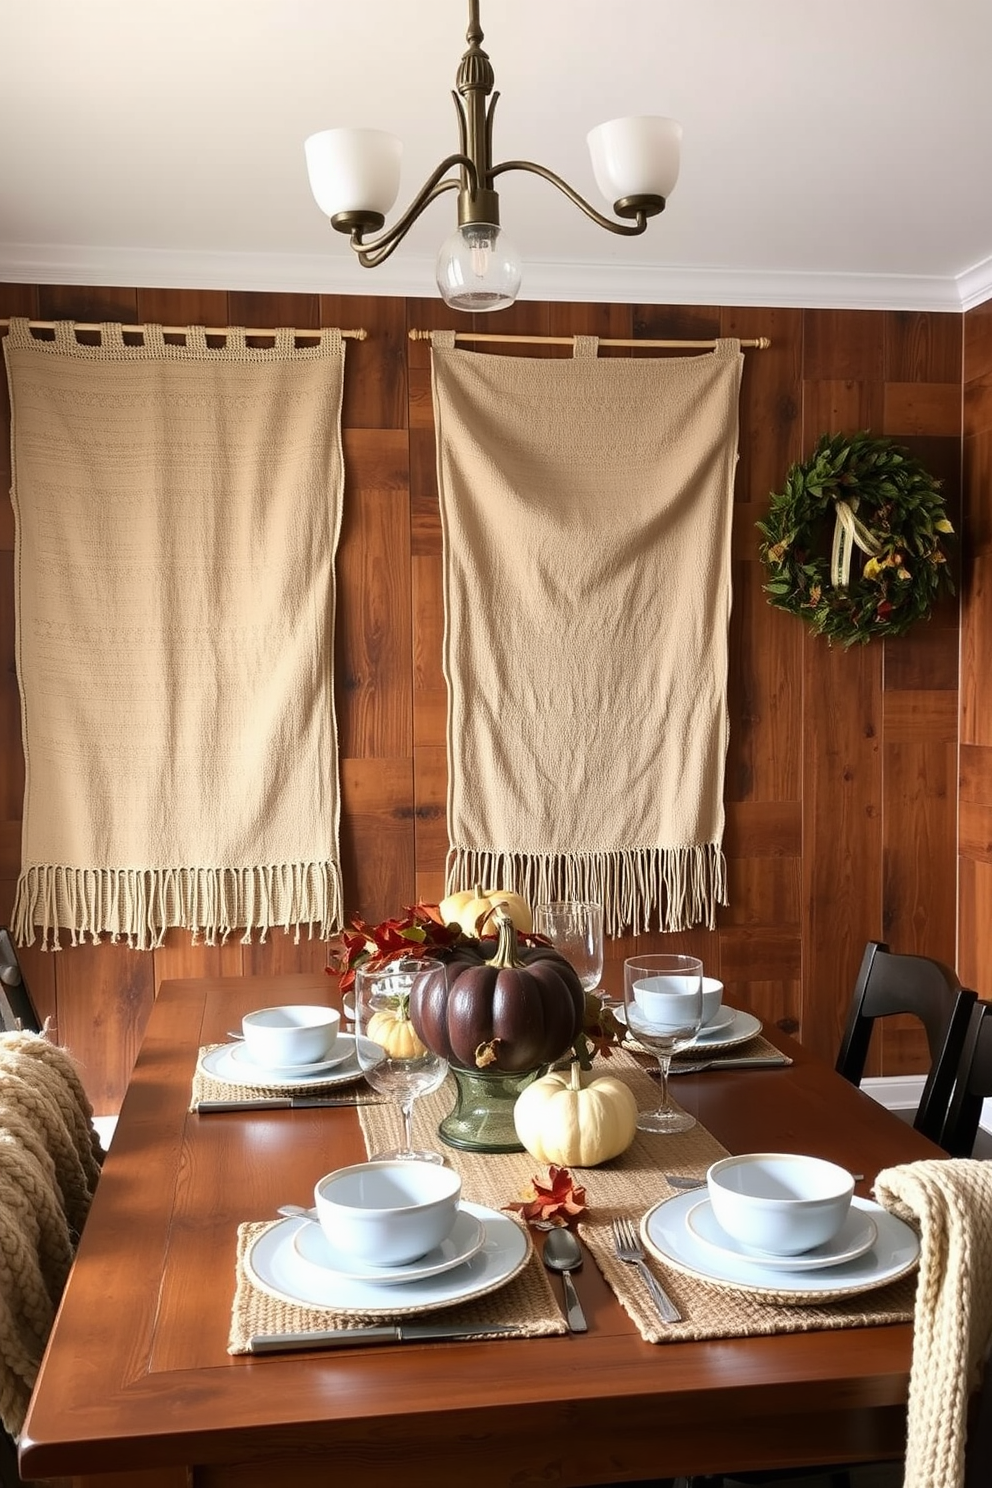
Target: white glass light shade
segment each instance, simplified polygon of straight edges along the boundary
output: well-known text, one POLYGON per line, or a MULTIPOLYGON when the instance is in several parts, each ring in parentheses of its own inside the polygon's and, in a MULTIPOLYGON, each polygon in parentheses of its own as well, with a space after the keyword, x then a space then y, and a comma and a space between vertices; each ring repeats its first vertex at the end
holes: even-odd
POLYGON ((611 204, 627 197, 646 195, 659 195, 667 199, 674 188, 678 177, 682 129, 676 120, 659 116, 639 116, 612 120, 597 126, 587 136, 594 174, 599 189, 611 204))
POLYGON ((438 255, 436 267, 437 284, 444 302, 453 308, 479 312, 497 310, 513 303, 519 291, 522 271, 519 254, 498 226, 470 223, 460 227, 443 243, 438 255))
POLYGON ((372 211, 385 216, 393 206, 399 190, 402 143, 396 136, 380 130, 340 128, 318 132, 305 140, 305 153, 311 189, 319 207, 328 218, 345 211, 372 211))

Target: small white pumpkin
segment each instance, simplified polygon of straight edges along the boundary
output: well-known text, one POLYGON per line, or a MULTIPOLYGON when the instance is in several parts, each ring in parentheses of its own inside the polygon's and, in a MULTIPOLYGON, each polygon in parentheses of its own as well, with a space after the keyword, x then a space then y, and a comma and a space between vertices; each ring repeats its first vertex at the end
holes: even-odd
POLYGON ((516 1100, 513 1113, 517 1134, 527 1151, 539 1162, 569 1167, 593 1167, 621 1154, 629 1147, 635 1135, 638 1110, 635 1097, 623 1082, 613 1077, 599 1077, 583 1087, 579 1064, 574 1060, 568 1073, 551 1073, 527 1086, 516 1100))
POLYGON ((497 932, 495 913, 496 907, 503 907, 509 915, 519 933, 531 933, 533 921, 530 907, 520 895, 508 889, 475 887, 471 889, 459 891, 442 899, 438 907, 444 924, 457 924, 466 936, 494 936, 497 932))

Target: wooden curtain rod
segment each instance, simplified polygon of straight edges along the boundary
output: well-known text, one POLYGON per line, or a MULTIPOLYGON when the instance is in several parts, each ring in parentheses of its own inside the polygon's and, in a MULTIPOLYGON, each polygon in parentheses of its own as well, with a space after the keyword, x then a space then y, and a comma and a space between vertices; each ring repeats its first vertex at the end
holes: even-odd
MULTIPOLYGON (((575 336, 518 335, 474 332, 455 332, 455 341, 484 341, 508 343, 570 346, 574 343, 575 336)), ((675 340, 598 338, 599 346, 608 347, 715 350, 717 344, 716 340, 675 340)), ((768 349, 772 343, 768 337, 740 340, 741 347, 748 349, 768 349)), ((430 340, 433 334, 431 330, 411 329, 408 336, 412 340, 430 340)))
MULTIPOLYGON (((241 328, 247 336, 270 337, 276 334, 276 327, 264 328, 241 328)), ((364 341, 369 334, 365 328, 341 330, 340 334, 344 338, 364 341)), ((321 335, 321 329, 293 329, 293 335, 300 339, 310 338, 315 339, 321 335)), ((54 329, 59 322, 48 320, 29 320, 28 324, 31 329, 54 329)), ((103 326, 99 323, 74 322, 74 329, 84 331, 100 331, 103 326)), ((188 326, 161 326, 162 331, 166 334, 186 334, 188 326)), ((231 328, 203 327, 205 335, 225 336, 231 328)), ((121 328, 126 332, 141 333, 143 325, 123 323, 121 328)), ((10 319, 0 318, 0 328, 9 328, 10 319)))

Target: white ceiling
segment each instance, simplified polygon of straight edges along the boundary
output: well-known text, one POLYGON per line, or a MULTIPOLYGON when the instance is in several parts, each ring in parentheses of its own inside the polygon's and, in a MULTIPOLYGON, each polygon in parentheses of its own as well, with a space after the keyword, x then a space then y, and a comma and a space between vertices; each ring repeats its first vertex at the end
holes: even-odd
MULTIPOLYGON (((555 170, 600 206, 584 142, 591 125, 623 113, 670 113, 684 126, 682 175, 665 213, 637 240, 615 238, 587 221, 546 183, 517 173, 500 177, 503 227, 524 255, 523 298, 941 309, 966 308, 992 295, 992 0, 482 0, 482 21, 501 96, 494 129, 496 159, 527 157, 555 170)), ((357 267, 346 239, 332 232, 309 193, 301 145, 307 133, 338 124, 374 124, 400 134, 406 146, 400 207, 457 140, 451 90, 464 44, 467 0, 0 0, 0 281, 434 295, 433 253, 454 226, 454 197, 436 201, 389 263, 371 272, 357 267)))

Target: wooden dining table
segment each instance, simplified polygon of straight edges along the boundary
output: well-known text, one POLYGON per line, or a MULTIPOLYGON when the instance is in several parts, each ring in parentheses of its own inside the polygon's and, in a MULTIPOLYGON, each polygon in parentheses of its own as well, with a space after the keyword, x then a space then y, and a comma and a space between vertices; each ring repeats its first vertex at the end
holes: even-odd
MULTIPOLYGON (((272 1110, 205 1115, 190 1111, 191 1082, 200 1046, 220 1042, 250 1008, 285 1002, 336 1002, 336 984, 325 975, 166 981, 155 1003, 30 1406, 21 1442, 22 1476, 124 1484, 254 1488, 348 1482, 367 1488, 602 1484, 698 1473, 899 1456, 903 1443, 913 1328, 907 1324, 651 1345, 643 1340, 590 1258, 575 1278, 590 1330, 566 1336, 365 1346, 254 1357, 228 1354, 238 1224, 273 1218, 280 1203, 308 1203, 317 1177, 366 1155, 355 1109, 272 1110)), ((776 1150, 817 1153, 865 1176, 857 1191, 867 1196, 877 1172, 890 1165, 941 1154, 932 1144, 772 1026, 763 1033, 793 1058, 788 1068, 701 1071, 678 1079, 677 1098, 731 1152, 776 1150)))

